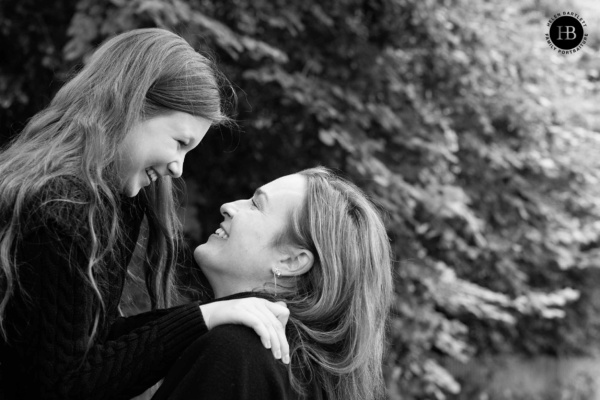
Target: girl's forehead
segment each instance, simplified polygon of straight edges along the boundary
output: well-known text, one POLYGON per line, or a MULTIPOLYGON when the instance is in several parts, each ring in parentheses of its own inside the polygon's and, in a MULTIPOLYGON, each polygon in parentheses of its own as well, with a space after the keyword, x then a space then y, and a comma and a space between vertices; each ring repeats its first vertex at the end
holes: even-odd
POLYGON ((169 113, 152 117, 142 122, 139 126, 159 132, 167 134, 177 134, 194 140, 196 145, 200 142, 212 124, 208 119, 178 111, 174 111, 169 113))

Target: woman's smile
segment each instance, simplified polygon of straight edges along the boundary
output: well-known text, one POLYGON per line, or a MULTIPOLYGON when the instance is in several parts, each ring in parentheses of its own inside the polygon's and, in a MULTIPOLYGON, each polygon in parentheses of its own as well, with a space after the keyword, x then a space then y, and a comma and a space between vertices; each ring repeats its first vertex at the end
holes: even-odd
POLYGON ((225 240, 229 238, 229 236, 225 230, 221 227, 219 227, 215 232, 214 234, 220 238, 225 240))
POLYGON ((254 289, 263 285, 265 279, 269 279, 274 265, 279 261, 281 253, 274 244, 280 233, 284 231, 292 213, 300 207, 306 195, 306 178, 296 174, 280 178, 265 185, 256 191, 252 198, 232 202, 222 205, 220 210, 224 220, 207 241, 196 248, 193 256, 215 290, 220 296, 230 294, 233 287, 241 291, 254 289))

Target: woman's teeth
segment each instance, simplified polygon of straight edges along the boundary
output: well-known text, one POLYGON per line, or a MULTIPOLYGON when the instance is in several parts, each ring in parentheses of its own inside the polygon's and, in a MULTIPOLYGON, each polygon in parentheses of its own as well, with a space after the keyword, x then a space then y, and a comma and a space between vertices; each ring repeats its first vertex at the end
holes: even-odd
POLYGON ((151 181, 151 182, 155 182, 158 178, 158 174, 151 168, 147 168, 146 171, 147 174, 151 181))
POLYGON ((218 228, 215 232, 215 234, 219 237, 223 239, 228 239, 229 237, 229 236, 222 228, 218 228))

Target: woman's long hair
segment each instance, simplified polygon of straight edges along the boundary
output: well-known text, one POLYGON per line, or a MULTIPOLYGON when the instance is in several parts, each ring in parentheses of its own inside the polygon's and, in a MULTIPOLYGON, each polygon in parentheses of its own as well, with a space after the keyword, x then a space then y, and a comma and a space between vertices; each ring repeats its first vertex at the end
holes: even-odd
MULTIPOLYGON (((42 197, 44 188, 63 178, 82 182, 89 201, 85 223, 88 229, 89 251, 88 263, 80 268, 98 300, 99 307, 95 310, 94 325, 88 344, 95 336, 104 304, 95 276, 106 266, 106 259, 116 261, 115 245, 124 239, 119 224, 120 196, 116 187, 117 178, 114 163, 119 145, 134 125, 146 119, 176 111, 184 112, 210 120, 214 125, 229 121, 223 110, 225 99, 221 91, 223 79, 215 69, 211 61, 198 53, 180 36, 162 29, 140 29, 121 34, 105 42, 93 55, 85 67, 58 92, 48 107, 33 117, 24 129, 0 155, 0 331, 7 340, 4 317, 7 305, 19 284, 16 248, 21 232, 20 218, 28 205, 42 197)), ((169 177, 165 177, 139 192, 147 206, 148 234, 145 269, 146 283, 153 308, 170 306, 174 293, 174 271, 177 249, 182 241, 181 224, 176 214, 173 183, 169 177)), ((67 198, 52 198, 52 202, 73 202, 67 198)))
POLYGON ((298 173, 308 179, 307 195, 304 205, 291 216, 291 223, 278 239, 277 244, 292 244, 312 251, 315 261, 309 272, 298 277, 282 277, 277 281, 282 283, 276 288, 277 298, 286 302, 290 311, 290 363, 292 386, 301 393, 323 390, 329 400, 375 399, 383 397, 382 359, 384 349, 386 320, 392 296, 391 250, 389 240, 379 212, 359 188, 324 168, 313 168, 298 173))

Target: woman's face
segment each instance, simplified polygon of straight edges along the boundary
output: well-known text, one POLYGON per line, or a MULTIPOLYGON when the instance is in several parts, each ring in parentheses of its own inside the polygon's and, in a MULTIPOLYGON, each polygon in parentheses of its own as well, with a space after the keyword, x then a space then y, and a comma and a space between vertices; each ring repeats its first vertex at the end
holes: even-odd
POLYGON ((292 211, 300 207, 306 195, 307 185, 306 177, 296 174, 283 177, 269 183, 256 190, 253 197, 247 200, 240 200, 222 205, 220 210, 225 219, 215 233, 210 236, 207 242, 197 247, 194 253, 194 257, 213 287, 218 297, 230 294, 259 288, 273 279, 273 271, 284 254, 272 246, 277 235, 281 233, 289 222, 292 211))
POLYGON ((136 196, 141 188, 149 185, 160 177, 167 175, 174 177, 181 177, 185 155, 197 146, 204 137, 211 124, 209 120, 182 112, 175 112, 151 118, 136 125, 125 138, 118 152, 116 164, 122 192, 129 197, 136 196))

